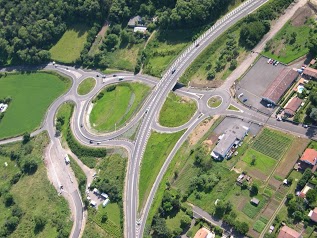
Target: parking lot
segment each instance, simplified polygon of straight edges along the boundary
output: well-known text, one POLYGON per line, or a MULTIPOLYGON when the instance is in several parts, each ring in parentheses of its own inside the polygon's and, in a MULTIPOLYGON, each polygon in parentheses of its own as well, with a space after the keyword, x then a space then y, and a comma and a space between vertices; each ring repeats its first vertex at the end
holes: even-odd
POLYGON ((245 104, 251 106, 256 109, 265 113, 270 114, 274 111, 274 108, 268 108, 266 103, 262 104, 261 99, 262 101, 262 95, 270 85, 280 73, 286 66, 279 63, 278 65, 269 64, 267 58, 261 57, 255 64, 246 74, 236 86, 236 96, 240 98, 238 99, 245 104))

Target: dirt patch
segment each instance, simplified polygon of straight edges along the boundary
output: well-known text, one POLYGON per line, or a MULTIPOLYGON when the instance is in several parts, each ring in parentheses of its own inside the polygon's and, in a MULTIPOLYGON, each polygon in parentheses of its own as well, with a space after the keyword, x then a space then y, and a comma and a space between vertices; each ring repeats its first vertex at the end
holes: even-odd
POLYGON ((296 162, 307 146, 310 140, 302 138, 298 138, 294 140, 288 151, 282 159, 282 161, 281 161, 276 169, 275 174, 283 178, 285 178, 289 172, 293 167, 296 162))
POLYGON ((236 204, 237 208, 237 210, 242 211, 243 208, 248 201, 249 203, 249 199, 247 197, 241 196, 240 200, 239 198, 236 204))
POLYGON ((248 233, 250 236, 256 238, 260 236, 260 234, 251 228, 250 229, 248 233))
POLYGON ((268 219, 271 218, 274 213, 278 207, 279 206, 279 202, 277 200, 273 199, 272 199, 267 206, 263 212, 262 215, 263 216, 268 219))
POLYGON ((224 81, 222 80, 211 80, 213 81, 205 80, 195 80, 194 78, 194 80, 190 82, 190 86, 192 87, 199 88, 217 88, 221 86, 222 85, 224 81))
POLYGON ((269 185, 275 188, 276 191, 282 183, 283 182, 279 181, 273 177, 271 177, 269 181, 269 185))
POLYGON ((105 22, 101 30, 99 31, 98 36, 104 37, 105 34, 107 30, 109 25, 108 26, 108 22, 105 22))
POLYGON ((203 145, 204 145, 208 152, 209 154, 211 151, 211 149, 213 145, 214 144, 212 140, 205 140, 204 142, 203 140, 203 145))
POLYGON ((207 119, 205 120, 197 126, 194 130, 190 135, 189 138, 189 142, 190 146, 196 144, 210 128, 213 124, 219 117, 217 114, 215 117, 214 115, 212 119, 207 119))
POLYGON ((306 5, 298 9, 295 13, 291 19, 291 24, 294 26, 302 26, 308 18, 310 18, 313 14, 313 10, 311 8, 307 3, 306 5))
POLYGON ((181 103, 191 103, 194 101, 190 98, 185 96, 181 96, 181 103))

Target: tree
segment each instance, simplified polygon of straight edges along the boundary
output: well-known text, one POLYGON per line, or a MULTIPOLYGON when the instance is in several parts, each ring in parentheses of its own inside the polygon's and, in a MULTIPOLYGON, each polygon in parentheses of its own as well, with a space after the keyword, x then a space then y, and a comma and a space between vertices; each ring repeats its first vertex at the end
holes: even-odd
POLYGON ((23 138, 22 143, 25 144, 29 142, 31 138, 30 135, 30 133, 25 133, 23 136, 23 138))
POLYGON ((22 165, 21 168, 22 172, 26 173, 27 174, 32 174, 36 172, 38 166, 36 160, 33 158, 27 157, 22 161, 22 165))
POLYGON ((4 199, 4 203, 6 207, 8 207, 14 204, 14 200, 12 195, 10 193, 6 193, 8 194, 5 194, 4 199))
POLYGON ((108 220, 108 218, 107 213, 104 213, 101 218, 101 222, 104 223, 108 220))
POLYGON ((302 220, 303 216, 302 212, 300 211, 296 211, 293 213, 294 219, 294 220, 298 222, 302 220))
POLYGON ((245 234, 249 231, 249 225, 245 222, 236 221, 236 223, 235 227, 238 232, 244 235, 245 234))
POLYGON ((37 233, 43 230, 46 224, 47 220, 45 219, 46 218, 40 215, 36 215, 33 219, 35 223, 35 228, 34 228, 36 233, 37 233))
POLYGON ((240 39, 247 47, 252 48, 256 45, 269 30, 269 24, 258 20, 247 23, 245 23, 241 28, 240 35, 240 39))
POLYGON ((103 43, 104 43, 106 49, 109 51, 113 50, 118 43, 119 41, 118 36, 114 34, 109 34, 106 38, 103 43))
POLYGON ((210 70, 209 72, 208 70, 207 76, 207 80, 213 80, 214 79, 216 74, 215 70, 210 70))
POLYGON ((256 163, 256 158, 253 154, 251 162, 251 164, 253 167, 256 163))
POLYGON ((286 196, 287 200, 288 201, 289 201, 293 199, 294 197, 294 195, 292 194, 287 194, 287 198, 286 196))
POLYGON ((19 218, 15 216, 11 216, 6 220, 5 225, 5 226, 9 232, 10 233, 11 233, 15 230, 19 223, 19 218))
POLYGON ((316 190, 315 189, 311 189, 306 193, 306 197, 307 201, 311 204, 315 202, 316 202, 317 194, 316 190))
POLYGON ((312 120, 317 121, 317 108, 312 108, 312 110, 310 114, 311 115, 309 115, 312 120))
POLYGON ((257 185, 256 184, 252 184, 250 191, 251 195, 254 196, 258 194, 258 190, 259 190, 257 185))
POLYGON ((238 64, 236 59, 233 59, 231 62, 230 66, 230 70, 232 70, 236 69, 236 68, 238 64))
POLYGON ((191 220, 189 216, 185 215, 184 214, 181 218, 180 223, 181 221, 181 228, 185 229, 185 228, 189 227, 190 223, 191 225, 191 220))

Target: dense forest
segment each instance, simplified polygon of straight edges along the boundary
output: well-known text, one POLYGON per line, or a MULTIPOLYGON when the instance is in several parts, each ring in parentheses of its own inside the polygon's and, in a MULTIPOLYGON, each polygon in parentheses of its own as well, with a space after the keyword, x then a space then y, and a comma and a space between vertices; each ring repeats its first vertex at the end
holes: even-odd
POLYGON ((139 14, 147 18, 158 17, 158 21, 154 27, 159 27, 163 29, 180 28, 191 28, 203 25, 209 23, 218 18, 221 13, 226 10, 229 4, 235 2, 235 0, 43 0, 39 1, 33 0, 2 0, 0 3, 0 65, 27 64, 36 64, 48 61, 51 58, 49 50, 58 40, 66 30, 69 24, 81 22, 92 27, 90 38, 93 38, 95 33, 99 30, 103 22, 107 20, 111 23, 125 26, 130 18, 135 15, 139 14))

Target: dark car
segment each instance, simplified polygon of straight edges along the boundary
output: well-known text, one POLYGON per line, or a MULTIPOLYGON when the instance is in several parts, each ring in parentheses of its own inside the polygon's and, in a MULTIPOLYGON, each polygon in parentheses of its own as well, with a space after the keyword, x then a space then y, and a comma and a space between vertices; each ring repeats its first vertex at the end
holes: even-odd
POLYGON ((245 98, 244 97, 243 102, 245 102, 249 99, 245 98))
POLYGON ((93 141, 91 140, 88 142, 91 144, 93 144, 93 141))
POLYGON ((196 46, 197 47, 201 44, 197 43, 196 46))
POLYGON ((174 74, 176 70, 177 69, 173 69, 171 73, 172 74, 174 74))
POLYGON ((116 73, 115 75, 114 73, 113 77, 117 77, 116 73))

